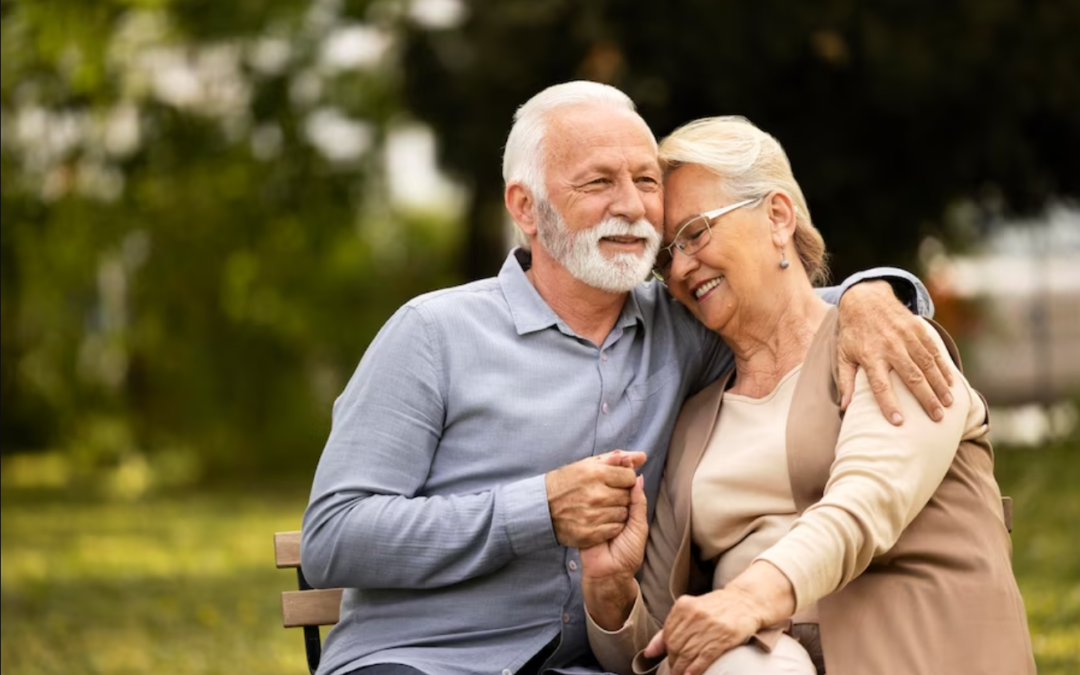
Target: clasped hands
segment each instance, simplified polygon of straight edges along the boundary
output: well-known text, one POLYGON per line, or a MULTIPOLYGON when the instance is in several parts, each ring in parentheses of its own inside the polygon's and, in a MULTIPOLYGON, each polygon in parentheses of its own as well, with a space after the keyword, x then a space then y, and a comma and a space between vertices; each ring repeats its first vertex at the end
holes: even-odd
POLYGON ((564 546, 585 549, 610 540, 621 533, 628 520, 632 491, 636 488, 642 490, 636 471, 647 461, 645 453, 616 450, 605 454, 587 458, 550 472, 545 477, 549 508, 556 537, 559 543, 564 546))
MULTIPOLYGON (((592 509, 569 508, 576 500, 562 500, 568 517, 555 519, 556 506, 551 507, 557 533, 562 531, 575 541, 591 543, 579 546, 582 566, 582 588, 587 611, 599 627, 616 632, 624 625, 638 596, 635 575, 643 562, 648 534, 647 505, 642 479, 633 473, 644 461, 644 454, 617 451, 584 460, 548 474, 549 494, 591 495, 592 509), (592 485, 579 483, 572 478, 592 480, 592 485), (586 522, 594 523, 592 536, 588 536, 590 529, 586 522), (605 538, 596 532, 611 533, 605 538)), ((644 650, 647 657, 666 655, 673 675, 700 674, 723 653, 746 642, 757 631, 788 617, 794 609, 794 593, 786 577, 768 562, 756 562, 725 588, 700 596, 683 596, 675 603, 662 629, 644 650)))

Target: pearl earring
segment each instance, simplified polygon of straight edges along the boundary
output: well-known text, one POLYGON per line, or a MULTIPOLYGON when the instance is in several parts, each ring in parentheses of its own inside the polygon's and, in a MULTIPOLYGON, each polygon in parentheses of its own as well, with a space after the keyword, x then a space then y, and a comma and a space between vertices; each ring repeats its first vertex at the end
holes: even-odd
POLYGON ((782 255, 780 263, 780 268, 785 269, 789 268, 790 264, 786 256, 786 248, 782 247, 781 255, 782 255))

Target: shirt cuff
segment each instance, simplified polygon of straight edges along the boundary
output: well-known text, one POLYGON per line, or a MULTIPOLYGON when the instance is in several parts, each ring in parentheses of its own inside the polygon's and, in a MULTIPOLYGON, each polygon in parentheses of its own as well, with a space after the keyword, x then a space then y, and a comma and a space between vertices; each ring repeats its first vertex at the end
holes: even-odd
POLYGON ((541 550, 558 546, 554 531, 547 499, 545 475, 539 475, 503 486, 499 490, 499 498, 504 504, 504 527, 513 552, 518 556, 526 555, 541 550))
POLYGON ((924 284, 914 275, 902 269, 889 267, 879 267, 854 274, 843 281, 838 288, 840 295, 859 283, 878 280, 885 281, 889 283, 898 299, 914 313, 923 317, 932 318, 935 310, 932 300, 924 284))

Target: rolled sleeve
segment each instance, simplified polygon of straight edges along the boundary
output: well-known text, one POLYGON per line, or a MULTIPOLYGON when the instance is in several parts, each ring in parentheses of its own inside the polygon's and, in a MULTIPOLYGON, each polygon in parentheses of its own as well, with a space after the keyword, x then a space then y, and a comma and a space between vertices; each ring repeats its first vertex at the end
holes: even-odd
POLYGON ((848 276, 839 286, 818 290, 821 297, 832 304, 838 305, 841 297, 847 290, 862 282, 879 280, 888 282, 892 287, 898 299, 908 307, 911 312, 923 317, 932 318, 935 310, 934 305, 927 289, 918 277, 902 269, 890 267, 877 267, 848 276))

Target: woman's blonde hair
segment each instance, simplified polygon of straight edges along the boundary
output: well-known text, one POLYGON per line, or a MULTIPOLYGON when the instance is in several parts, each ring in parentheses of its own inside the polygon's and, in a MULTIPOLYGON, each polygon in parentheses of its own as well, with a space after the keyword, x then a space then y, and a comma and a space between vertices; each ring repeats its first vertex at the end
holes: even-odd
POLYGON ((774 137, 758 128, 742 116, 722 116, 696 120, 677 129, 659 144, 659 159, 666 174, 685 164, 700 165, 721 177, 723 197, 733 202, 765 196, 774 191, 782 191, 791 198, 795 209, 796 227, 793 239, 795 250, 813 285, 820 285, 828 279, 825 244, 820 232, 814 227, 803 193, 793 175, 789 161, 781 145, 774 137))

